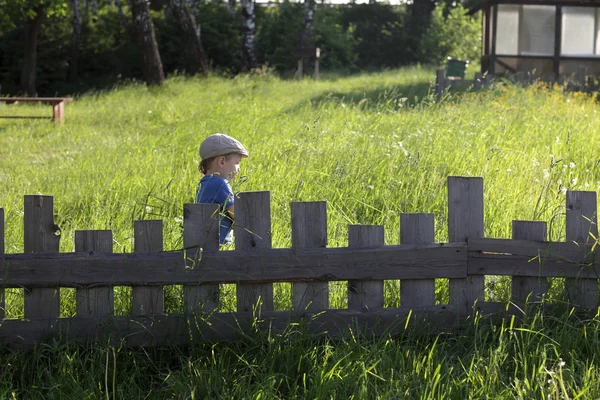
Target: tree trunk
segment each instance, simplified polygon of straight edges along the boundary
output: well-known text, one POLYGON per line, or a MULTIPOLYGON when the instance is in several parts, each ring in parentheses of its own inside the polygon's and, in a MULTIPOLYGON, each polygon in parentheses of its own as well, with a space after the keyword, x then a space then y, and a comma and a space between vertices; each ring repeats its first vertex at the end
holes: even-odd
POLYGON ((414 0, 412 5, 408 6, 410 7, 411 18, 409 24, 409 32, 411 32, 409 38, 408 45, 414 55, 418 54, 421 41, 423 35, 427 30, 430 24, 432 12, 435 8, 435 1, 429 0, 414 0))
POLYGON ((154 27, 151 18, 148 2, 145 0, 131 0, 132 13, 134 30, 137 44, 141 54, 145 79, 148 85, 159 85, 163 83, 165 79, 161 60, 155 35, 154 27))
POLYGON ((134 36, 132 32, 131 28, 125 15, 122 8, 122 4, 121 4, 120 0, 115 0, 114 2, 118 9, 118 12, 121 20, 123 24, 129 40, 133 41, 134 40, 134 36))
POLYGON ((235 9, 236 1, 234 0, 228 0, 229 10, 230 15, 233 17, 235 16, 235 9))
POLYGON ((257 63, 255 53, 254 43, 255 25, 254 0, 241 0, 241 4, 243 20, 242 33, 242 45, 244 65, 246 70, 248 71, 257 67, 257 63))
POLYGON ((21 88, 28 96, 37 96, 36 87, 36 75, 37 53, 37 42, 39 33, 44 15, 45 7, 40 5, 34 8, 35 17, 27 19, 25 30, 25 41, 23 67, 21 77, 21 88))
POLYGON ((72 0, 73 16, 73 27, 71 49, 71 59, 69 67, 69 80, 72 82, 76 80, 78 73, 79 43, 80 44, 82 25, 82 20, 79 7, 79 0, 72 0))
POLYGON ((186 4, 183 0, 169 0, 169 7, 172 9, 174 17, 177 19, 183 42, 186 72, 191 75, 198 73, 206 74, 208 71, 208 64, 204 50, 202 45, 200 36, 197 30, 194 18, 186 4))
POLYGON ((313 24, 313 8, 311 0, 304 0, 304 24, 301 37, 300 50, 300 57, 302 61, 302 72, 307 74, 313 63, 315 51, 313 40, 314 27, 313 24))

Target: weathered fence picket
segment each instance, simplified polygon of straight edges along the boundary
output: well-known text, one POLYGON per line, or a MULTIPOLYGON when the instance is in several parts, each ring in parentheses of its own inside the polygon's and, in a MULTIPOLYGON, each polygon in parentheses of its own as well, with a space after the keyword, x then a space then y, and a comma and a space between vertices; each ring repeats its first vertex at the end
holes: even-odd
MULTIPOLYGON (((327 245, 327 223, 326 202, 291 202, 292 249, 319 248, 325 248, 327 245)), ((312 312, 321 311, 329 308, 329 293, 328 282, 294 282, 292 285, 292 299, 294 310, 301 312, 305 311, 312 312)))
MULTIPOLYGON (((384 280, 348 280, 348 308, 352 310, 378 310, 384 307, 384 280)), ((375 249, 384 245, 384 226, 348 225, 348 244, 349 248, 370 248, 375 249)))
POLYGON ((134 223, 135 253, 112 254, 112 231, 75 231, 75 253, 59 253, 60 228, 53 223, 53 198, 49 196, 24 196, 25 254, 5 254, 4 209, 0 210, 0 341, 29 345, 54 337, 90 340, 109 337, 132 345, 185 344, 193 340, 232 340, 261 329, 282 333, 290 322, 305 321, 312 334, 340 337, 350 326, 366 329, 373 335, 398 331, 409 325, 437 324, 437 329, 449 329, 475 312, 486 315, 525 312, 521 305, 542 300, 548 289, 548 277, 565 278, 565 293, 573 306, 583 309, 598 307, 598 282, 600 277, 600 248, 597 244, 596 192, 567 191, 566 200, 566 242, 546 242, 547 226, 545 222, 512 221, 512 239, 484 238, 483 180, 479 178, 448 177, 448 228, 450 243, 434 243, 434 216, 430 214, 400 214, 400 245, 384 245, 384 226, 348 226, 348 248, 327 248, 326 202, 292 203, 292 249, 271 249, 270 192, 240 193, 236 202, 235 219, 236 250, 220 251, 218 205, 185 204, 184 209, 184 250, 163 252, 162 221, 138 221, 134 223), (484 298, 484 278, 487 274, 511 276, 512 308, 500 303, 486 302, 484 298), (5 288, 25 288, 25 319, 6 318, 5 288), (164 285, 183 285, 184 314, 164 314, 164 285), (348 281, 348 309, 329 309, 328 283, 332 281, 348 281), (114 316, 114 286, 132 286, 132 315, 114 316), (291 310, 273 311, 273 282, 292 283, 291 310), (76 317, 59 318, 60 287, 76 287, 76 317), (220 284, 236 284, 237 312, 224 312, 220 307, 220 284), (400 280, 400 308, 386 308, 384 302, 384 280, 400 280), (449 279, 449 304, 435 304, 435 281, 438 277, 449 279))
MULTIPOLYGON (((512 278, 511 293, 511 298, 513 302, 520 303, 527 301, 533 302, 542 300, 543 296, 547 293, 548 287, 548 283, 547 278, 541 277, 530 277, 516 276, 512 278)), ((514 220, 512 223, 512 238, 520 240, 538 241, 542 242, 547 240, 547 226, 546 222, 540 221, 520 221, 514 220)), ((532 260, 532 263, 536 263, 541 268, 540 260, 532 260)))
MULTIPOLYGON (((164 313, 164 287, 160 286, 132 286, 132 314, 135 316, 150 315, 160 315, 164 313)), ((145 221, 134 221, 134 252, 139 253, 147 253, 163 251, 163 224, 162 220, 149 220, 145 221)))
MULTIPOLYGON (((450 242, 468 242, 473 239, 483 238, 484 232, 483 178, 448 177, 448 229, 450 242)), ((456 305, 459 311, 468 312, 475 302, 484 300, 484 275, 469 274, 466 279, 450 279, 449 285, 450 303, 456 305)))
MULTIPOLYGON (((24 253, 59 253, 60 234, 58 226, 54 224, 53 213, 53 196, 31 195, 24 196, 24 253)), ((59 287, 33 288, 24 287, 24 314, 25 318, 55 318, 59 316, 60 312, 60 292, 59 287)), ((43 274, 45 272, 41 271, 39 273, 43 274)))
MULTIPOLYGON (((581 243, 585 251, 591 254, 591 250, 598 237, 597 218, 596 203, 597 205, 596 192, 574 191, 567 191, 566 198, 566 240, 581 243)), ((598 283, 597 276, 593 279, 587 279, 583 277, 567 279, 565 283, 569 300, 575 304, 583 307, 590 308, 598 305, 598 283)))
MULTIPOLYGON (((206 204, 184 204, 184 246, 185 250, 186 266, 192 271, 196 268, 201 260, 204 251, 211 251, 215 252, 219 250, 219 230, 220 218, 218 205, 206 204)), ((219 309, 220 295, 219 284, 203 284, 200 278, 197 284, 187 284, 183 286, 184 296, 184 313, 191 314, 202 312, 212 312, 219 309)))
MULTIPOLYGON (((265 191, 249 192, 240 193, 235 205, 235 242, 236 250, 259 253, 263 250, 272 248, 271 233, 270 192, 265 191)), ((261 311, 270 311, 274 310, 273 297, 273 283, 241 283, 237 285, 237 310, 248 312, 252 311, 259 315, 261 311)))
MULTIPOLYGON (((76 316, 91 316, 100 317, 114 315, 114 289, 111 285, 106 287, 88 288, 76 288, 76 316)), ((94 252, 113 253, 113 244, 112 231, 108 230, 79 230, 75 232, 75 252, 94 252)))
MULTIPOLYGON (((400 240, 402 244, 427 244, 434 243, 434 214, 401 214, 400 223, 400 240)), ((409 308, 432 306, 435 304, 435 279, 416 279, 414 280, 401 280, 400 292, 401 298, 400 303, 402 307, 411 307, 409 308)))

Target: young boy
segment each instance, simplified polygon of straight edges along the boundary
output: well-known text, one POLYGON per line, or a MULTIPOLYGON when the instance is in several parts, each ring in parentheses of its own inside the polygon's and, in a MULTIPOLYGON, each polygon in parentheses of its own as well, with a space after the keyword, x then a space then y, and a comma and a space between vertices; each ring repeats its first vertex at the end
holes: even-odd
POLYGON ((200 172, 204 175, 199 183, 196 195, 196 203, 219 204, 220 220, 220 245, 228 245, 232 244, 233 234, 232 228, 234 217, 234 196, 229 182, 239 173, 241 159, 249 156, 248 152, 238 140, 224 134, 217 133, 209 136, 201 143, 199 151, 201 161, 199 167, 200 172))

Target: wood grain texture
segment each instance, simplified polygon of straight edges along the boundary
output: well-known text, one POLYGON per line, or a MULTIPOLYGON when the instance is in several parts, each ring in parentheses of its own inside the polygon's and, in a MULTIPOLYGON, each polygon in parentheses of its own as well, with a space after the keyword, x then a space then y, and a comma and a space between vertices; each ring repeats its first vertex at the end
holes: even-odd
MULTIPOLYGON (((434 214, 400 214, 400 240, 402 244, 426 244, 434 242, 434 214)), ((421 279, 411 280, 405 279, 400 281, 400 303, 402 307, 407 307, 416 308, 420 307, 433 306, 435 302, 435 279, 421 279)))
MULTIPOLYGON (((76 315, 81 317, 86 316, 91 316, 100 317, 114 314, 114 290, 112 286, 107 287, 91 288, 76 288, 76 315)), ((106 230, 79 230, 75 232, 75 251, 80 252, 96 251, 103 253, 112 253, 113 249, 113 240, 112 231, 106 230)))
MULTIPOLYGON (((0 207, 0 255, 5 252, 5 228, 4 209, 0 207)), ((6 305, 5 298, 5 289, 0 287, 0 319, 3 319, 5 316, 6 305)))
MULTIPOLYGON (((53 196, 27 195, 24 198, 24 254, 35 253, 59 253, 60 228, 54 224, 53 213, 53 196)), ((60 310, 60 291, 58 285, 49 285, 44 288, 36 288, 24 285, 24 318, 54 318, 59 316, 60 310)), ((44 274, 44 270, 38 270, 37 274, 44 274)))
MULTIPOLYGON (((132 314, 135 316, 150 315, 159 315, 164 313, 164 288, 160 285, 156 286, 132 286, 132 314)), ((146 221, 134 221, 134 251, 137 253, 144 253, 159 252, 163 250, 163 220, 148 220, 146 221)))
POLYGON ((193 268, 188 268, 184 252, 138 253, 111 254, 90 252, 81 253, 39 254, 35 255, 11 254, 0 255, 0 287, 48 287, 56 285, 64 287, 82 287, 186 284, 209 283, 298 282, 344 280, 356 279, 361 280, 454 278, 465 278, 467 273, 467 246, 463 243, 424 245, 397 245, 371 249, 331 248, 309 249, 265 249, 203 252, 202 257, 193 268))
MULTIPOLYGON (((214 204, 184 204, 184 240, 186 267, 188 271, 195 271, 199 262, 203 259, 205 252, 218 252, 220 246, 219 237, 219 206, 214 204)), ((187 315, 200 312, 211 312, 219 308, 220 296, 219 285, 214 283, 206 283, 201 275, 196 274, 196 278, 184 285, 184 310, 187 315)))
MULTIPOLYGON (((243 192, 239 194, 235 204, 235 249, 257 254, 272 247, 271 234, 270 192, 266 191, 258 192, 243 192)), ((250 284, 238 283, 236 288, 237 300, 237 310, 241 312, 256 312, 258 316, 264 311, 270 311, 274 309, 273 300, 273 283, 250 284)), ((252 270, 248 268, 244 269, 244 273, 256 274, 264 276, 264 268, 258 266, 252 270)))
MULTIPOLYGON (((473 239, 483 238, 484 234, 483 178, 448 177, 448 232, 450 241, 463 241, 468 242, 473 239)), ((464 312, 469 313, 475 301, 484 301, 484 275, 470 275, 465 279, 450 279, 449 284, 450 303, 456 305, 464 312)))
MULTIPOLYGON (((326 202, 291 202, 292 249, 314 248, 325 248, 327 245, 327 219, 326 202)), ((329 308, 329 293, 328 282, 294 282, 292 285, 292 301, 294 310, 312 312, 325 310, 329 308)))
MULTIPOLYGON (((353 310, 378 310, 384 307, 384 280, 348 280, 348 309, 353 310)), ((372 225, 348 225, 348 244, 349 248, 368 248, 375 249, 384 246, 384 227, 372 225)))
MULTIPOLYGON (((514 303, 527 301, 532 302, 538 302, 542 300, 548 289, 548 282, 547 278, 541 277, 521 277, 517 276, 512 278, 511 293, 511 299, 514 303)), ((546 222, 538 221, 515 221, 512 222, 512 235, 513 239, 533 240, 544 241, 547 239, 547 226, 546 222)))
MULTIPOLYGON (((586 250, 590 250, 598 238, 597 217, 597 205, 596 192, 574 191, 567 191, 566 198, 566 240, 581 243, 586 250)), ((598 283, 597 279, 587 279, 584 277, 579 277, 575 279, 566 279, 565 284, 568 300, 576 305, 586 308, 593 308, 598 306, 598 283)))

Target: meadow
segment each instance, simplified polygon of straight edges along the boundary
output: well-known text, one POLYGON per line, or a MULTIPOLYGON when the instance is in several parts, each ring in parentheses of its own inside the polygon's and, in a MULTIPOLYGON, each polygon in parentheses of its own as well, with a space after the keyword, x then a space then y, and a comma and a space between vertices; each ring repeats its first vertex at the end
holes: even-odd
MULTIPOLYGON (((447 175, 484 177, 485 236, 509 239, 512 220, 548 220, 550 240, 564 240, 564 206, 566 189, 597 191, 600 186, 599 128, 600 107, 594 97, 536 85, 525 89, 502 84, 478 93, 447 94, 440 102, 428 89, 436 74, 428 68, 410 68, 348 77, 325 76, 321 81, 288 81, 269 75, 197 78, 173 77, 160 89, 129 82, 110 91, 83 94, 67 106, 65 125, 57 127, 46 121, 0 120, 0 207, 5 209, 6 253, 23 252, 23 194, 54 194, 56 222, 61 228, 61 251, 72 251, 75 229, 113 229, 115 252, 131 252, 134 219, 163 219, 166 251, 182 248, 182 204, 192 202, 198 179, 198 147, 204 136, 220 131, 238 138, 251 152, 242 165, 242 176, 234 182, 234 191, 270 190, 271 196, 273 247, 290 247, 290 202, 327 200, 329 247, 345 246, 348 224, 384 224, 386 245, 399 243, 399 212, 435 213, 436 241, 447 241, 447 175)), ((600 316, 566 313, 552 316, 538 314, 499 325, 476 319, 462 331, 444 335, 408 331, 404 335, 373 340, 351 331, 344 340, 313 339, 295 329, 280 335, 265 335, 237 344, 195 344, 187 348, 133 349, 103 344, 51 343, 28 351, 0 347, 0 397, 5 398, 565 398, 594 398, 599 396, 600 316)), ((487 281, 486 299, 508 300, 511 288, 502 279, 487 281)), ((0 114, 48 114, 47 106, 0 106, 0 114)), ((7 314, 18 318, 22 312, 22 291, 8 291, 7 314)), ((117 312, 128 313, 128 291, 117 292, 117 312)), ((332 306, 343 307, 345 299, 341 286, 332 287, 332 306)), ((176 289, 168 292, 167 306, 176 311, 180 305, 176 289)), ((276 303, 285 306, 289 292, 283 286, 276 294, 276 303)), ((71 315, 73 304, 64 301, 62 315, 71 315)), ((443 298, 445 289, 440 283, 438 297, 443 298)))

